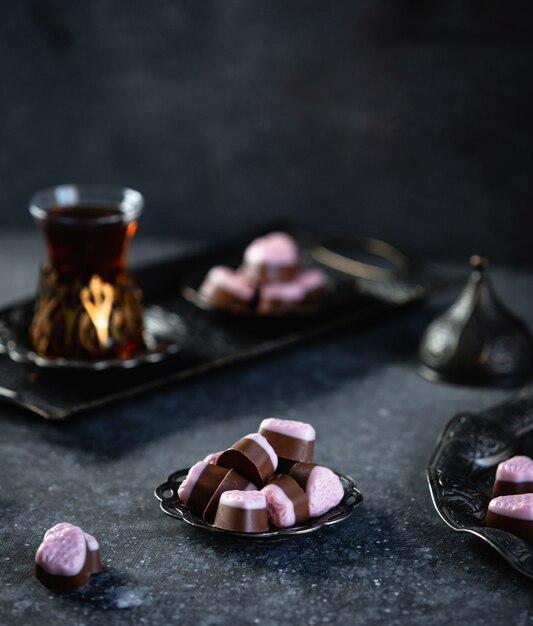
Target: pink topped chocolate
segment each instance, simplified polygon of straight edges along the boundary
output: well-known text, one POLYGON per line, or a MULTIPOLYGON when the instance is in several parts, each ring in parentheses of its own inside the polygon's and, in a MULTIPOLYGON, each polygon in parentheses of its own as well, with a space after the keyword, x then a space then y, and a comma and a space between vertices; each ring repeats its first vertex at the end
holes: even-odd
POLYGON ((305 286, 296 281, 284 282, 268 283, 263 285, 260 290, 258 306, 258 311, 262 313, 267 313, 272 311, 287 310, 293 309, 305 303, 307 294, 305 286))
POLYGON ((213 495, 227 474, 229 470, 222 467, 202 461, 200 461, 191 467, 187 476, 178 489, 178 495, 183 502, 192 510, 198 514, 202 515, 213 495))
POLYGON ((215 266, 208 273, 199 289, 201 295, 211 306, 219 308, 240 308, 250 306, 255 296, 255 289, 249 282, 245 276, 228 267, 222 266, 215 266))
POLYGON ((499 496, 528 493, 533 492, 533 460, 526 456, 514 456, 498 465, 493 490, 493 497, 495 498, 499 496))
POLYGON ((203 513, 203 519, 209 523, 213 523, 221 496, 224 492, 236 490, 242 491, 251 490, 255 490, 256 488, 250 481, 242 476, 237 472, 231 468, 227 473, 211 497, 203 513))
POLYGON ((305 288, 305 298, 307 302, 313 302, 322 299, 326 294, 328 286, 327 276, 320 268, 312 268, 301 271, 296 280, 305 288))
POLYGON ((249 533, 264 532, 269 530, 267 509, 265 496, 262 492, 254 490, 248 491, 231 490, 225 492, 221 495, 213 525, 217 527, 232 531, 249 533))
POLYGON ((271 524, 279 528, 284 528, 305 523, 309 518, 309 505, 307 496, 304 491, 292 477, 284 474, 276 474, 262 490, 266 498, 269 520, 271 524))
POLYGON ((282 232, 274 232, 256 239, 245 249, 242 271, 254 284, 258 285, 268 282, 274 282, 291 280, 297 275, 299 264, 299 251, 295 240, 287 234, 282 232))
POLYGON ((87 543, 87 547, 89 552, 89 556, 91 560, 91 574, 99 573, 103 569, 99 547, 99 545, 95 537, 84 531, 84 533, 87 543))
POLYGON ((492 499, 489 504, 486 519, 486 524, 488 527, 497 528, 513 534, 527 541, 533 541, 533 493, 513 495, 502 496, 492 499))
POLYGON ((344 489, 339 478, 333 471, 328 468, 308 463, 294 463, 290 469, 289 474, 299 485, 305 492, 308 498, 309 504, 309 513, 310 517, 320 516, 339 504, 344 495, 344 489))
POLYGON ((316 435, 315 430, 311 425, 303 422, 291 420, 285 420, 274 418, 269 418, 262 421, 260 427, 259 431, 269 442, 276 452, 279 457, 290 460, 300 462, 310 463, 313 458, 314 447, 316 435))
POLYGON ((44 538, 35 555, 35 576, 40 582, 51 590, 69 592, 79 590, 88 582, 90 575, 98 573, 102 568, 98 543, 94 537, 86 533, 80 528, 67 522, 57 524, 45 533, 44 538))
POLYGON ((251 433, 238 441, 220 455, 217 461, 217 465, 226 468, 235 470, 254 484, 259 486, 263 486, 273 474, 277 466, 278 461, 277 456, 274 450, 267 440, 261 434, 255 433, 251 433))

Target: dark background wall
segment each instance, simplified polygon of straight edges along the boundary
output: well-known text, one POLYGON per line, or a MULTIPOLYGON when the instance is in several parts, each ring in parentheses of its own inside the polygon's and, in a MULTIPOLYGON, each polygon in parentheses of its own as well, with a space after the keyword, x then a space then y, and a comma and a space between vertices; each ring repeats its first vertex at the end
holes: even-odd
POLYGON ((533 123, 532 116, 533 22, 529 2, 366 0, 90 0, 20 0, 0 4, 0 69, 2 76, 0 103, 0 226, 31 226, 26 210, 27 198, 34 189, 62 182, 99 181, 131 185, 146 194, 148 204, 142 231, 179 236, 220 238, 277 217, 291 217, 319 230, 380 236, 424 255, 461 258, 479 250, 498 260, 533 261, 531 230, 533 226, 533 123))

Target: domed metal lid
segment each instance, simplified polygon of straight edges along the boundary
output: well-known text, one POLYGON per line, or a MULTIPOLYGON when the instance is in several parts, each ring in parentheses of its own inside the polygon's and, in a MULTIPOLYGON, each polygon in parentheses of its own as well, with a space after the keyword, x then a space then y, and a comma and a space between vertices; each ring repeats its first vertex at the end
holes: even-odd
POLYGON ((420 364, 419 373, 431 380, 441 380, 465 384, 510 386, 521 383, 531 374, 533 362, 533 341, 525 324, 506 309, 495 293, 486 271, 488 260, 476 255, 469 259, 474 269, 461 295, 444 314, 433 321, 425 331, 419 350, 420 364))

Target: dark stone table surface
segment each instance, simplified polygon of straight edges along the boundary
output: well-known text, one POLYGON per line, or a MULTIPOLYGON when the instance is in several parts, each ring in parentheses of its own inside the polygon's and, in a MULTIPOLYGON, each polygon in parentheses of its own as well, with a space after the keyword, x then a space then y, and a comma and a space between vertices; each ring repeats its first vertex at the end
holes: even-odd
MULTIPOLYGON (((531 582, 514 572, 502 559, 472 538, 457 535, 443 525, 432 506, 423 472, 440 431, 455 412, 485 408, 509 396, 509 392, 428 383, 414 372, 416 343, 426 323, 454 294, 448 294, 416 310, 406 311, 363 331, 355 329, 306 344, 270 358, 229 369, 61 423, 51 423, 0 404, 0 623, 5 624, 255 624, 511 624, 531 624, 531 582), (186 526, 162 514, 152 491, 170 472, 188 465, 256 429, 261 419, 270 415, 311 421, 317 428, 316 460, 355 477, 365 497, 363 505, 344 523, 309 536, 269 545, 224 541, 186 526), (46 529, 62 520, 72 521, 98 537, 106 570, 81 593, 65 595, 50 593, 32 575, 33 556, 46 529)), ((35 235, 8 232, 0 235, 0 291, 2 304, 32 292, 40 249, 35 235)), ((533 323, 533 271, 495 267, 492 273, 498 292, 519 313, 533 323)), ((137 260, 172 254, 180 247, 176 242, 139 239, 133 252, 137 260)))

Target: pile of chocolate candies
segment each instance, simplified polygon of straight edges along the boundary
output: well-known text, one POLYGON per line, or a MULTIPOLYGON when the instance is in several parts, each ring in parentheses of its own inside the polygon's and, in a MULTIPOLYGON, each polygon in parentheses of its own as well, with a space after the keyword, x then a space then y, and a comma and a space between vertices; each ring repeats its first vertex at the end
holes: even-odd
POLYGON ((338 476, 329 469, 312 463, 316 435, 315 430, 310 424, 297 421, 269 418, 262 421, 258 432, 246 435, 226 450, 211 454, 193 466, 178 490, 178 496, 187 507, 210 524, 230 531, 257 533, 268 531, 270 527, 283 528, 304 524, 311 517, 317 517, 339 504, 343 497, 344 491, 338 476))
POLYGON ((486 521, 487 526, 500 529, 511 533, 527 541, 533 541, 533 460, 529 457, 521 455, 515 456, 500 463, 497 468, 493 490, 493 497, 488 506, 486 521))
POLYGON ((301 269, 300 264, 300 253, 296 241, 288 234, 281 232, 274 232, 256 239, 245 249, 242 266, 237 270, 221 265, 213 267, 207 274, 199 290, 200 296, 210 307, 222 309, 253 309, 263 314, 275 311, 285 311, 323 299, 327 292, 327 279, 325 273, 317 268, 301 269))

